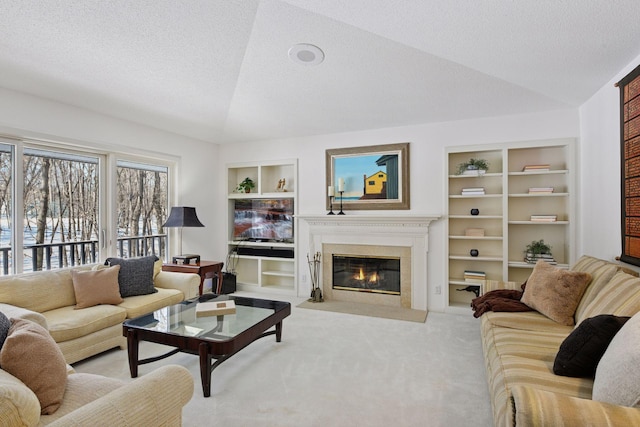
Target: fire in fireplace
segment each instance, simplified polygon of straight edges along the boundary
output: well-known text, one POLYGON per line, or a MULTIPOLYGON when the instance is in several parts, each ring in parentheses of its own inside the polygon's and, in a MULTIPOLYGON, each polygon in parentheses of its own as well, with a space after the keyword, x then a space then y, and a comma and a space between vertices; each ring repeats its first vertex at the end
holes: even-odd
POLYGON ((400 295, 400 257, 377 257, 345 255, 338 255, 334 254, 332 258, 333 276, 333 281, 332 285, 333 289, 354 291, 379 293, 395 295, 400 295))

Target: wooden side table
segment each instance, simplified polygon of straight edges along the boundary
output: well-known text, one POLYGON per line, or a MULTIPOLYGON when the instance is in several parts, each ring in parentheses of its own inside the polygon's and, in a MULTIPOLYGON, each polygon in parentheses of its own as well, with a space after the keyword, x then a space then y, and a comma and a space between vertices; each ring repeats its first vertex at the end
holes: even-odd
POLYGON ((222 270, 224 263, 216 261, 201 261, 197 264, 188 264, 190 265, 166 263, 162 267, 163 271, 198 274, 201 278, 199 288, 199 295, 203 295, 203 284, 206 278, 218 277, 217 284, 216 293, 221 295, 223 277, 222 270))

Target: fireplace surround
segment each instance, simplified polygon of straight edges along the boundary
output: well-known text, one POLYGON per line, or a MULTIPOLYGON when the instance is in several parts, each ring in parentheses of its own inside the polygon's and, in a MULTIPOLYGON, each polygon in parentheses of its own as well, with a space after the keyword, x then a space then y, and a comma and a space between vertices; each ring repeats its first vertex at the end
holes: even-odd
POLYGON ((313 216, 302 215, 298 217, 307 223, 309 228, 309 253, 322 252, 321 276, 319 280, 325 300, 336 300, 410 308, 427 311, 428 277, 427 267, 429 224, 440 217, 433 215, 409 215, 397 216, 391 215, 379 216, 375 215, 313 216), (354 292, 349 290, 333 289, 332 259, 333 255, 399 257, 401 266, 400 281, 400 295, 369 292, 354 292))

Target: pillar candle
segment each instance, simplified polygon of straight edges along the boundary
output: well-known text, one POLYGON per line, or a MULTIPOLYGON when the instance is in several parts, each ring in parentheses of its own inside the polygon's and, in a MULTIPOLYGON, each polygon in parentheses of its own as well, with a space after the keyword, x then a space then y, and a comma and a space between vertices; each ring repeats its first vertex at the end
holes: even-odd
POLYGON ((344 180, 343 178, 339 178, 338 185, 338 190, 339 192, 343 192, 344 190, 344 180))
POLYGON ((328 186, 328 191, 327 195, 330 197, 334 196, 335 195, 334 188, 333 186, 328 186))

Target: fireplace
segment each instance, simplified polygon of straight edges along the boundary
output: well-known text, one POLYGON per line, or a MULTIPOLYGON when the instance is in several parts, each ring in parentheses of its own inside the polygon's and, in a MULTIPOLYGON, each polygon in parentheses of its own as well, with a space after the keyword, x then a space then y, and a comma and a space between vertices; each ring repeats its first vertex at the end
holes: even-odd
POLYGON ((394 295, 401 295, 400 266, 400 257, 382 257, 360 256, 333 254, 332 259, 333 266, 332 285, 333 289, 361 292, 367 292, 394 295))
POLYGON ((320 284, 325 301, 333 300, 427 310, 427 298, 428 280, 427 263, 429 224, 439 217, 434 215, 357 215, 309 215, 299 216, 309 225, 309 253, 321 252, 322 256, 320 284), (356 257, 395 258, 400 260, 400 292, 395 294, 373 292, 366 290, 355 290, 333 289, 333 255, 356 257))
POLYGON ((322 287, 325 300, 333 300, 400 307, 411 308, 412 292, 412 264, 411 247, 402 246, 350 244, 342 244, 324 243, 322 247, 322 259, 326 261, 322 263, 322 287), (374 283, 373 272, 378 276, 383 275, 386 281, 396 283, 387 291, 382 292, 378 284, 374 283), (347 280, 340 283, 335 282, 335 278, 347 280), (395 272, 391 272, 392 264, 396 264, 395 272), (341 262, 334 263, 334 257, 338 257, 341 262), (362 268, 362 280, 360 280, 360 268, 362 268))

